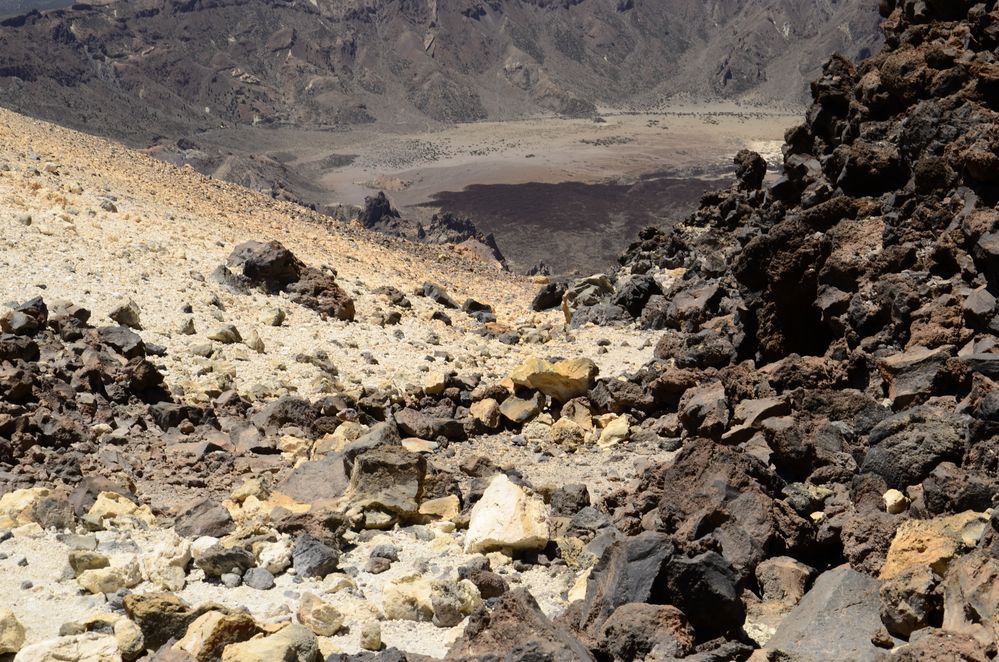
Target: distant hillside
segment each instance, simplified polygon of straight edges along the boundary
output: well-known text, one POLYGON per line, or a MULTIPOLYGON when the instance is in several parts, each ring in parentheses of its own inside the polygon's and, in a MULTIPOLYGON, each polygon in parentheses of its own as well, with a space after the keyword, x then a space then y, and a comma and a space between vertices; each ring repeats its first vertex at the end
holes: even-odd
MULTIPOLYGON (((800 102, 806 99, 806 81, 814 77, 824 57, 834 50, 861 59, 880 44, 876 4, 866 0, 802 2, 795 0, 210 0, 129 0, 101 6, 79 4, 67 9, 6 19, 0 30, 0 105, 96 133, 140 141, 219 125, 258 124, 328 127, 383 120, 394 123, 512 118, 542 112, 587 117, 599 106, 651 105, 676 96, 695 99, 748 98, 764 101, 800 102)), ((69 4, 60 0, 16 0, 12 12, 69 4)))

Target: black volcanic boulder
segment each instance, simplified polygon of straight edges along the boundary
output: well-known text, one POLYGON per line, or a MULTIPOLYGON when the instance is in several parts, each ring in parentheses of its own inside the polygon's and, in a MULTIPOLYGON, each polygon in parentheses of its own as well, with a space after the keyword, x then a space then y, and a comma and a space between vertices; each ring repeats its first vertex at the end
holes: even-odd
POLYGON ((364 208, 359 218, 359 220, 362 226, 369 229, 375 228, 383 219, 400 218, 399 212, 392 207, 389 200, 382 190, 377 195, 366 197, 364 201, 364 208))
POLYGON ((288 285, 285 289, 290 295, 293 300, 308 308, 315 310, 324 318, 334 318, 343 321, 353 321, 355 314, 354 302, 348 294, 336 284, 334 276, 314 268, 307 268, 299 280, 288 285))
POLYGON ((542 286, 531 303, 532 310, 539 312, 559 307, 563 297, 568 288, 568 282, 565 280, 554 280, 542 286))
POLYGON ((672 558, 664 568, 665 600, 680 609, 687 617, 701 640, 707 640, 730 633, 736 632, 742 627, 746 614, 740 595, 738 576, 728 561, 716 552, 707 552, 691 558, 672 558))
POLYGON ((288 285, 299 280, 305 265, 293 255, 293 253, 276 240, 265 243, 254 241, 248 241, 236 246, 227 260, 227 265, 245 278, 250 283, 273 293, 281 291, 288 285))
POLYGON ((719 550, 732 566, 741 580, 751 577, 760 561, 775 555, 807 556, 814 544, 814 526, 796 512, 783 498, 784 480, 753 455, 703 439, 695 439, 688 444, 661 476, 662 490, 658 498, 659 530, 671 532, 674 544, 695 553, 708 546, 719 550))
POLYGON ((767 170, 767 162, 759 153, 744 149, 737 153, 734 159, 736 166, 736 175, 740 188, 748 190, 759 190, 762 186, 767 170))
POLYGON ((494 659, 499 660, 548 660, 552 662, 592 662, 595 658, 584 645, 564 628, 553 623, 541 610, 537 602, 528 590, 522 588, 506 592, 500 597, 492 611, 482 606, 470 615, 464 632, 451 648, 445 659, 450 660, 494 659))
POLYGON ((656 281, 651 276, 639 275, 630 277, 625 283, 619 283, 617 290, 612 299, 612 303, 624 309, 634 318, 639 317, 651 297, 655 295, 661 295, 662 291, 656 281))
POLYGON ((354 321, 355 311, 353 299, 336 283, 335 273, 308 266, 300 260, 288 249, 277 241, 264 242, 248 241, 235 247, 225 264, 216 269, 212 276, 216 281, 236 292, 244 292, 248 289, 256 287, 270 294, 287 293, 292 301, 318 312, 324 319, 333 318, 345 321, 354 321))
POLYGON ((931 404, 910 409, 890 417, 873 428, 869 436, 870 447, 860 468, 862 472, 870 472, 881 476, 890 487, 902 490, 911 485, 916 485, 931 475, 934 469, 942 462, 960 462, 964 454, 970 417, 931 404))
POLYGON ((667 535, 653 532, 644 533, 614 543, 606 549, 598 562, 592 569, 584 599, 573 604, 561 619, 576 630, 596 637, 605 621, 620 607, 629 603, 662 602, 655 593, 662 585, 661 573, 665 564, 673 555, 674 548, 667 535))

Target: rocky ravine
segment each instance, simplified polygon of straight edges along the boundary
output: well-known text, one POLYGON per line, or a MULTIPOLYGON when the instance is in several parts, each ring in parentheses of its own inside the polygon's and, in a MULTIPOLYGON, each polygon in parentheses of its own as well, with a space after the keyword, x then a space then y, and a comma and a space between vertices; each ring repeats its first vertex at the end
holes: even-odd
POLYGON ((7 115, 0 158, 10 163, 0 180, 8 232, 0 270, 16 303, 3 315, 0 348, 1 576, 0 649, 19 660, 417 660, 426 655, 457 660, 988 660, 996 657, 996 446, 995 332, 999 149, 996 141, 999 17, 995 2, 882 2, 887 48, 860 69, 834 56, 815 85, 805 123, 788 131, 783 179, 763 189, 765 163, 752 152, 738 154, 739 186, 706 196, 699 212, 667 232, 647 230, 622 259, 618 273, 541 286, 528 317, 529 284, 464 258, 451 247, 421 246, 322 224, 320 217, 130 155, 106 144, 7 115))

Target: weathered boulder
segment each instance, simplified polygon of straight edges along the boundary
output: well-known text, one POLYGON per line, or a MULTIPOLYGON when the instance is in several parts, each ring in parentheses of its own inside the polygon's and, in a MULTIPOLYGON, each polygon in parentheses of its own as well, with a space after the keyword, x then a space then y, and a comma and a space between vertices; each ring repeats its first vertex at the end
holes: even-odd
POLYGON ((880 574, 881 579, 886 580, 894 578, 915 567, 927 567, 940 576, 945 576, 950 565, 963 550, 973 548, 981 539, 988 525, 988 516, 981 513, 967 512, 957 515, 929 520, 907 520, 898 527, 880 574))
POLYGON ((17 618, 13 611, 9 609, 0 610, 0 656, 13 653, 17 653, 23 647, 26 640, 26 632, 24 627, 17 618))
POLYGON ((826 662, 873 662, 881 657, 882 652, 871 640, 882 627, 880 616, 879 584, 875 579, 844 566, 820 574, 812 588, 786 617, 766 645, 766 649, 793 659, 808 660, 822 660, 826 662))
POLYGON ((417 515, 422 500, 427 467, 426 458, 420 454, 410 452, 400 446, 383 446, 358 455, 354 460, 350 481, 343 498, 348 507, 362 512, 374 510, 389 514, 396 518, 411 518, 417 515))
POLYGON ((209 498, 202 498, 188 505, 179 513, 175 519, 174 527, 177 533, 185 537, 192 538, 207 536, 221 538, 234 530, 235 525, 228 511, 219 503, 209 498))
POLYGON ((793 605, 797 604, 805 594, 815 571, 810 567, 790 557, 775 557, 761 562, 756 569, 756 577, 762 593, 764 600, 793 605))
POLYGON ((155 651, 169 640, 181 638, 189 626, 200 614, 173 594, 167 593, 149 593, 143 594, 133 593, 125 596, 123 603, 126 613, 130 619, 140 626, 147 646, 155 651))
POLYGON ((941 623, 943 615, 943 597, 940 585, 941 579, 927 565, 914 566, 882 583, 880 590, 881 606, 881 619, 889 633, 907 639, 914 631, 941 623))
POLYGON ((536 659, 557 662, 593 662, 594 658, 587 648, 567 631, 553 623, 541 610, 533 596, 525 589, 516 589, 501 596, 491 611, 482 606, 471 615, 462 635, 449 650, 446 659, 451 660, 477 659, 483 656, 503 656, 503 659, 518 660, 536 659))
POLYGON ((520 397, 516 395, 512 395, 504 400, 500 406, 500 411, 503 417, 515 424, 522 424, 527 422, 536 417, 541 411, 545 402, 543 394, 536 392, 524 397, 520 397))
POLYGON ((510 378, 515 385, 539 391, 563 403, 586 394, 593 384, 598 372, 597 366, 590 359, 574 359, 559 361, 553 364, 533 356, 511 372, 510 378))
POLYGON ((695 640, 694 632, 681 611, 671 606, 640 603, 630 603, 618 607, 601 626, 597 646, 601 652, 620 662, 645 659, 654 649, 658 655, 684 658, 693 651, 695 640))
POLYGON ((994 648, 997 643, 996 620, 999 615, 999 560, 979 549, 953 562, 942 585, 943 599, 943 617, 941 625, 948 632, 966 635, 976 640, 983 649, 994 648))
POLYGON ((301 625, 290 624, 273 634, 226 646, 221 657, 222 662, 273 662, 279 660, 283 662, 320 662, 322 658, 316 636, 307 628, 301 625))
POLYGON ((465 552, 476 552, 509 549, 543 549, 549 540, 549 509, 540 498, 529 495, 524 489, 515 484, 504 474, 497 474, 492 479, 482 496, 471 511, 469 525, 465 540, 465 552))
POLYGON ((195 558, 195 564, 202 569, 207 577, 217 578, 228 573, 234 573, 241 576, 245 571, 256 565, 256 559, 252 552, 239 547, 226 548, 219 544, 215 544, 195 558))

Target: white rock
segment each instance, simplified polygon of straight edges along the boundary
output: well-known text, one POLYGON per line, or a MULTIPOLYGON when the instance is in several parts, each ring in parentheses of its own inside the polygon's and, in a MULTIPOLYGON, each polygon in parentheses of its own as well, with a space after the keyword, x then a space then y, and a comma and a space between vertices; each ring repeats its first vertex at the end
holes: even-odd
POLYGON ((219 539, 211 536, 202 536, 195 539, 191 544, 190 551, 192 558, 197 559, 201 557, 208 549, 219 543, 219 539))
POLYGON ((630 433, 630 426, 627 416, 621 415, 610 421, 601 432, 600 436, 597 443, 600 448, 608 448, 628 440, 630 433))
POLYGON ((465 552, 470 553, 500 549, 543 549, 549 540, 549 517, 548 508, 541 499, 529 495, 503 474, 498 474, 492 480, 481 498, 472 509, 465 544, 465 552))
POLYGON ((133 588, 142 582, 142 574, 138 561, 132 560, 122 565, 84 571, 77 578, 77 582, 84 588, 94 594, 103 593, 114 593, 123 588, 133 588))
POLYGON ((290 539, 285 538, 274 542, 262 545, 257 555, 259 566, 264 568, 276 576, 288 569, 292 562, 292 545, 290 539))
POLYGON ((93 632, 79 635, 60 637, 43 641, 24 647, 15 658, 16 662, 120 662, 121 658, 117 642, 113 635, 93 632))

